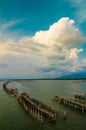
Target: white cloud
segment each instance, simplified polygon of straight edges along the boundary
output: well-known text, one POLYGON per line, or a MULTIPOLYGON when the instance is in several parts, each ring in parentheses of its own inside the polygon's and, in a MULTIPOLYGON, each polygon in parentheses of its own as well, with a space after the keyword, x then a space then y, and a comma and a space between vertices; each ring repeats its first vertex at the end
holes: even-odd
POLYGON ((86 22, 86 12, 85 14, 86 10, 86 1, 84 0, 65 0, 70 2, 72 6, 76 8, 75 17, 78 24, 80 24, 84 22, 85 20, 86 22))
POLYGON ((55 44, 59 45, 57 46, 64 45, 62 46, 68 45, 66 46, 70 48, 71 47, 77 46, 76 45, 83 42, 84 38, 81 34, 81 33, 78 28, 77 29, 74 25, 74 20, 70 20, 67 16, 66 18, 62 18, 57 22, 50 26, 49 30, 45 31, 41 31, 37 32, 33 38, 31 39, 35 40, 33 41, 41 44, 44 44, 48 46, 49 47, 55 44))
POLYGON ((86 22, 86 12, 85 14, 86 11, 84 7, 83 9, 79 9, 81 10, 76 13, 77 22, 80 24, 84 22, 85 20, 86 22))
MULTIPOLYGON (((10 56, 12 56, 14 60, 15 61, 13 66, 18 66, 16 67, 20 69, 21 68, 21 73, 25 72, 23 73, 25 74, 27 72, 29 65, 26 66, 25 64, 29 64, 34 66, 34 72, 32 72, 32 68, 30 71, 29 69, 31 75, 31 73, 39 73, 35 71, 39 68, 46 68, 50 67, 55 69, 60 70, 65 70, 69 69, 70 71, 73 71, 73 69, 70 69, 70 66, 70 65, 74 66, 76 61, 78 61, 78 54, 84 50, 82 49, 77 49, 78 45, 82 44, 86 39, 81 33, 79 29, 74 26, 74 20, 72 20, 67 17, 66 18, 62 18, 58 21, 50 26, 48 30, 45 30, 36 32, 34 36, 30 37, 22 37, 18 40, 16 41, 11 38, 5 41, 1 41, 0 44, 0 59, 5 57, 5 59, 9 57, 10 56), (23 66, 26 68, 19 67, 21 66, 17 64, 20 62, 20 59, 22 59, 23 64, 24 65, 20 65, 23 66), (53 60, 55 57, 55 61, 53 64, 53 60), (17 60, 13 57, 16 57, 18 60, 17 60), (28 63, 26 63, 26 60, 28 60, 28 63), (52 67, 53 65, 54 63, 54 67, 52 67), (63 68, 63 64, 65 64, 64 66, 63 68), (53 59, 51 58, 52 56, 53 58, 53 59)), ((10 64, 10 60, 7 61, 9 61, 8 64, 10 64)), ((4 59, 4 63, 6 63, 5 61, 4 59)), ((12 70, 15 71, 15 69, 12 70)), ((48 71, 50 71, 49 69, 48 71)))
MULTIPOLYGON (((65 55, 66 51, 72 51, 69 49, 74 48, 85 41, 86 39, 86 38, 82 36, 81 31, 80 33, 79 29, 74 26, 74 20, 70 20, 68 17, 60 19, 58 22, 57 22, 50 26, 51 27, 47 30, 36 32, 34 36, 32 37, 24 37, 19 40, 19 44, 21 44, 23 46, 27 46, 27 48, 31 49, 31 48, 36 51, 36 49, 38 50, 39 54, 48 56, 53 55, 62 56, 60 55, 65 55), (60 52, 61 50, 61 54, 60 52)), ((30 50, 29 50, 29 51, 33 52, 30 50)))
POLYGON ((13 26, 13 29, 15 27, 17 27, 15 26, 24 21, 24 19, 16 19, 9 21, 4 20, 6 19, 0 19, 0 42, 7 41, 10 39, 15 39, 19 38, 21 30, 15 28, 12 32, 11 30, 13 26))
POLYGON ((78 6, 84 1, 82 0, 67 0, 70 1, 72 3, 73 3, 74 6, 78 6))
POLYGON ((5 23, 0 26, 2 30, 3 29, 6 29, 15 25, 20 21, 16 19, 16 20, 8 22, 5 23))
POLYGON ((74 49, 71 49, 69 53, 67 58, 70 59, 77 59, 78 58, 77 54, 83 51, 83 49, 72 48, 74 49))

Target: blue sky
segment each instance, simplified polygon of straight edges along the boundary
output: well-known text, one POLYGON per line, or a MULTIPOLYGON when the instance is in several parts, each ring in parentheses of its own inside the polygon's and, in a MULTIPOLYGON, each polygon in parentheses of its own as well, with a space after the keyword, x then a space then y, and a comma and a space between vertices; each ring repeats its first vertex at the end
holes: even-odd
POLYGON ((62 76, 67 74, 83 72, 85 73, 86 63, 86 12, 86 1, 84 0, 3 0, 5 1, 0 1, 0 78, 53 78, 62 76))

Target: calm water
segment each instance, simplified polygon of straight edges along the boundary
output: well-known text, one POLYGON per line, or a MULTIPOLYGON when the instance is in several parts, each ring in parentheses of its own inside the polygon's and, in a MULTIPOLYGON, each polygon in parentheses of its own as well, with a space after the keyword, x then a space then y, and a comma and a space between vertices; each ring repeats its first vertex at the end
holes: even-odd
POLYGON ((20 91, 24 91, 28 92, 31 96, 41 100, 42 101, 55 108, 64 111, 62 110, 66 110, 67 112, 67 118, 66 120, 60 119, 57 120, 56 124, 47 123, 43 125, 41 125, 36 121, 38 120, 33 119, 30 115, 25 113, 25 112, 14 96, 11 96, 4 92, 2 87, 3 81, 0 81, 0 130, 86 130, 86 114, 82 114, 70 108, 65 107, 51 101, 52 96, 56 95, 68 97, 69 96, 73 96, 74 93, 86 93, 86 82, 78 81, 70 81, 64 80, 66 81, 58 80, 31 80, 33 81, 27 80, 28 81, 21 80, 23 81, 12 81, 9 85, 9 86, 14 88, 17 87, 20 91))

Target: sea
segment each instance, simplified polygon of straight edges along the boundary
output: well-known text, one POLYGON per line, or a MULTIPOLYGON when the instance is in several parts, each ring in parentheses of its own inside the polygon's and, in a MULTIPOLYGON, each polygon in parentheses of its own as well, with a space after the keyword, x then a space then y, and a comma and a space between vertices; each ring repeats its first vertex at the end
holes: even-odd
POLYGON ((86 81, 84 80, 15 80, 11 81, 8 85, 8 87, 17 88, 22 92, 27 92, 30 96, 35 98, 54 108, 63 112, 64 111, 68 112, 67 113, 67 118, 64 120, 62 117, 58 118, 56 122, 54 123, 44 122, 46 123, 41 124, 28 113, 25 112, 23 108, 18 102, 14 96, 12 95, 7 94, 3 89, 3 83, 7 81, 4 80, 2 81, 0 81, 0 130, 86 130, 86 113, 82 113, 72 108, 67 107, 56 102, 54 102, 52 101, 52 97, 57 95, 60 96, 69 97, 73 97, 74 95, 74 94, 78 93, 83 94, 81 93, 86 93, 86 81))

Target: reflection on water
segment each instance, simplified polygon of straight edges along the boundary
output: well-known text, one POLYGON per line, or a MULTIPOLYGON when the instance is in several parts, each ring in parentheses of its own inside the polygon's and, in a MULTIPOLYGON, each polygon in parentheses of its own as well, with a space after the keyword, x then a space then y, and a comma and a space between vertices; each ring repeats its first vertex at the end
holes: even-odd
POLYGON ((52 96, 58 95, 61 96, 66 96, 64 97, 72 96, 76 93, 81 93, 86 92, 86 82, 82 82, 80 81, 76 82, 71 80, 66 81, 66 80, 27 80, 23 80, 19 81, 14 81, 9 84, 9 87, 17 88, 21 91, 25 91, 33 97, 34 97, 46 103, 51 106, 57 108, 55 109, 66 110, 67 112, 67 118, 65 121, 61 119, 58 119, 55 125, 47 123, 43 125, 42 126, 38 124, 39 123, 28 114, 27 115, 21 106, 16 100, 13 96, 11 96, 4 92, 2 86, 3 82, 1 80, 0 83, 0 130, 32 130, 30 129, 37 130, 76 130, 85 130, 86 128, 85 124, 86 122, 86 114, 82 114, 70 108, 64 107, 66 106, 61 106, 61 105, 51 101, 52 96))

